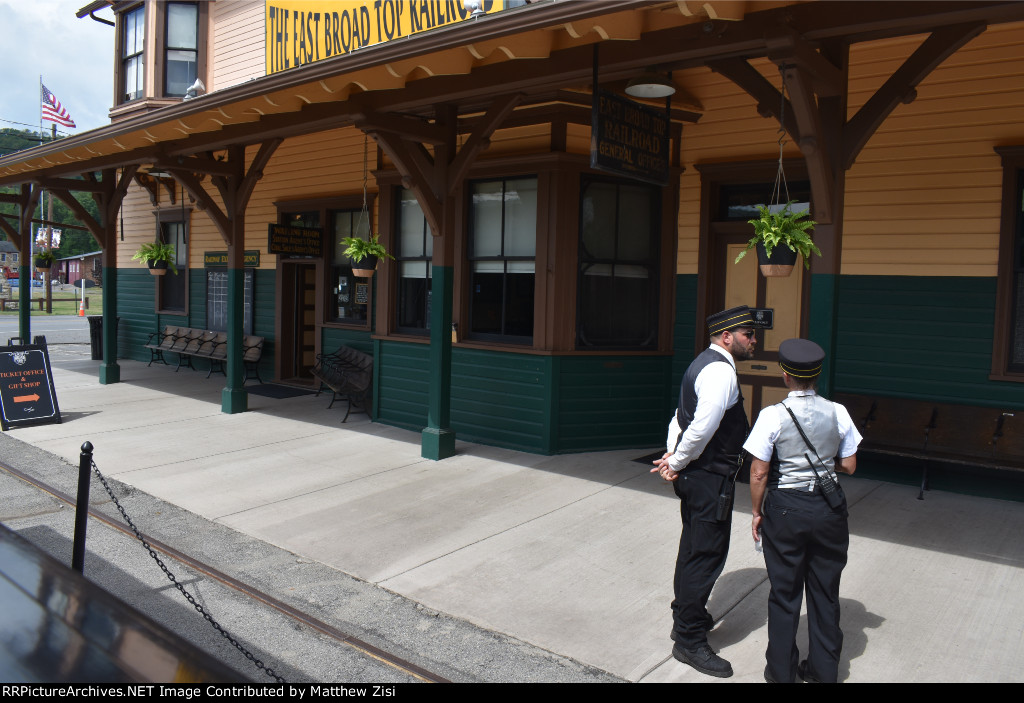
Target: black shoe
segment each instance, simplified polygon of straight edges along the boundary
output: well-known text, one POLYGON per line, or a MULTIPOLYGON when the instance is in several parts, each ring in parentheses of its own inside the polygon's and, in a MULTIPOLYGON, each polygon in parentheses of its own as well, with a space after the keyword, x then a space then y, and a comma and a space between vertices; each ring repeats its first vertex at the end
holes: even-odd
POLYGON ((704 674, 721 678, 727 678, 733 676, 733 670, 730 663, 714 653, 706 642, 695 649, 685 649, 679 644, 673 647, 672 653, 674 658, 681 662, 689 665, 698 671, 704 674))
POLYGON ((821 683, 818 679, 808 673, 808 664, 807 660, 804 660, 799 663, 797 672, 799 677, 803 682, 810 683, 821 683))

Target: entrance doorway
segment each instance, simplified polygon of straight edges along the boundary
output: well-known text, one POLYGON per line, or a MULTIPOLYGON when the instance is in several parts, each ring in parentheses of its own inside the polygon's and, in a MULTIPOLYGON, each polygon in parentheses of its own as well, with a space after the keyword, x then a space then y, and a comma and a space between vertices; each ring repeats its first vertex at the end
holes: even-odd
MULTIPOLYGON (((787 338, 802 336, 808 330, 807 297, 809 293, 809 278, 800 259, 791 276, 766 278, 760 274, 755 250, 751 250, 738 264, 734 261, 753 234, 752 226, 747 221, 758 216, 757 206, 763 204, 772 190, 772 180, 777 164, 729 164, 719 168, 701 167, 704 191, 703 206, 707 208, 702 243, 708 253, 706 275, 702 276, 705 305, 698 316, 702 322, 708 314, 739 305, 774 309, 774 324, 771 330, 760 330, 754 359, 736 363, 746 410, 752 424, 761 408, 781 401, 787 394, 778 364, 778 345, 787 338), (764 181, 750 181, 763 173, 764 181)), ((788 183, 789 194, 797 211, 809 208, 809 181, 803 180, 788 183)), ((800 170, 787 164, 787 172, 800 170)))
POLYGON ((279 380, 286 382, 313 385, 311 370, 315 363, 316 349, 317 266, 315 262, 302 260, 296 261, 282 260, 281 265, 281 285, 279 351, 279 380))

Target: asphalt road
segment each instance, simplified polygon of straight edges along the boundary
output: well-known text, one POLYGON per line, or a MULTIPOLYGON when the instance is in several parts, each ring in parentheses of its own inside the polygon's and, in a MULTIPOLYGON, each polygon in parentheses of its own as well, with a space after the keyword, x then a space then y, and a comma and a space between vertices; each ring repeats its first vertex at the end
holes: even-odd
MULTIPOLYGON (((90 344, 88 318, 71 315, 51 316, 42 316, 32 315, 31 320, 31 337, 42 335, 46 337, 48 345, 59 344, 90 344)), ((16 315, 0 317, 0 343, 6 344, 8 339, 19 335, 19 319, 16 315)))

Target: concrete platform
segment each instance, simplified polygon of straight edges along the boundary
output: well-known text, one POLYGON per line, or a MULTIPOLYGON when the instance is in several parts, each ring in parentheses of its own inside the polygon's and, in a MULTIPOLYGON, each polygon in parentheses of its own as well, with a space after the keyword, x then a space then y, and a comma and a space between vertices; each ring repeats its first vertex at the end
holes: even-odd
MULTIPOLYGON (((248 412, 231 416, 220 412, 221 377, 122 360, 121 384, 99 385, 98 362, 68 358, 52 362, 64 424, 14 429, 10 436, 77 464, 81 443, 95 444, 95 461, 103 473, 209 520, 402 595, 422 605, 632 681, 657 682, 714 681, 671 659, 669 600, 679 532, 678 502, 669 488, 634 460, 645 450, 546 457, 459 442, 456 457, 437 463, 420 458, 419 434, 373 423, 358 414, 341 426, 342 411, 325 409, 330 399, 313 395, 280 400, 250 395, 248 412)), ((920 502, 915 488, 855 478, 843 481, 851 506, 851 548, 841 590, 845 639, 840 676, 851 682, 958 681, 1024 681, 1024 605, 1018 595, 1024 588, 1024 504, 932 491, 920 502)), ((768 585, 763 561, 749 537, 749 495, 742 486, 737 499, 730 556, 708 607, 718 620, 710 641, 733 665, 736 675, 727 682, 763 680, 768 585)))

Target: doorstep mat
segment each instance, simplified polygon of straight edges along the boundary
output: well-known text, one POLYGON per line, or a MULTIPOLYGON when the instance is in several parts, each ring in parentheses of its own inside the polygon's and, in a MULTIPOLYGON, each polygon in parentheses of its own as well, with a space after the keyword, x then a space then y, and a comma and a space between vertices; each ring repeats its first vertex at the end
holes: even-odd
POLYGON ((276 399, 283 399, 315 394, 314 390, 276 384, 256 384, 258 385, 248 386, 244 389, 251 394, 276 399))

